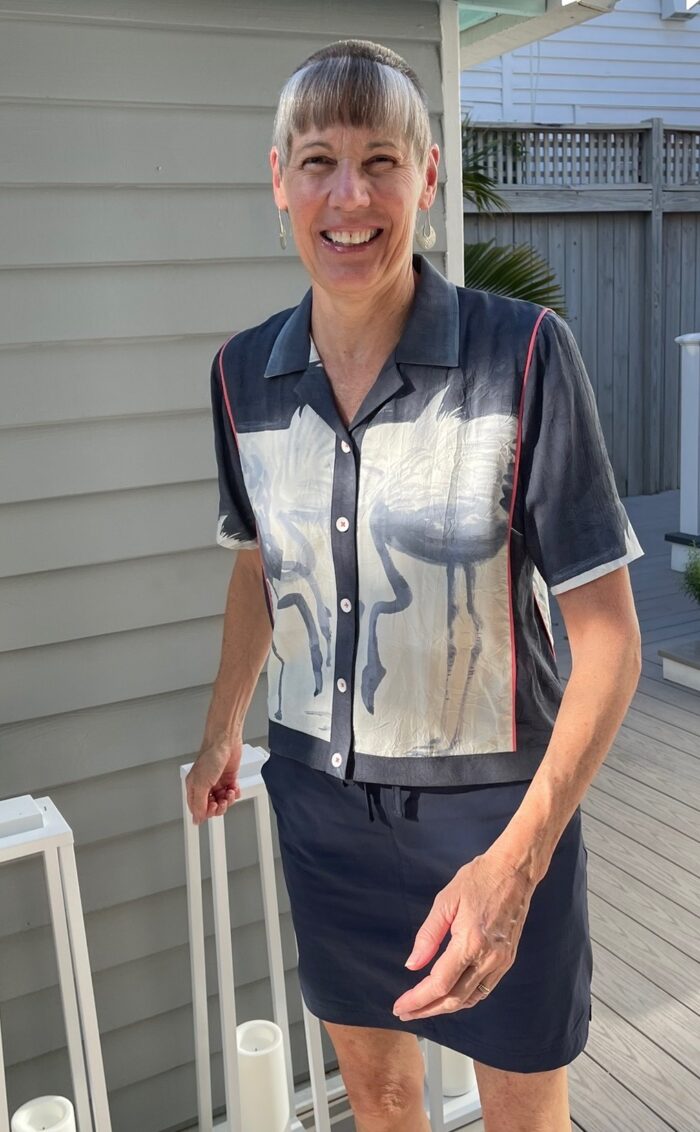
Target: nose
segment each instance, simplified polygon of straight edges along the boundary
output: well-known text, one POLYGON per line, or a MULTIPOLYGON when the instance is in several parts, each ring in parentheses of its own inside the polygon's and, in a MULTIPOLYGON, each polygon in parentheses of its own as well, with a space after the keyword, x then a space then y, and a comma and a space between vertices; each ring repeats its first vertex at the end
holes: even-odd
POLYGON ((370 198, 366 174, 362 169, 358 169, 351 161, 341 161, 337 165, 331 180, 331 187, 329 195, 329 203, 345 210, 369 205, 370 198))

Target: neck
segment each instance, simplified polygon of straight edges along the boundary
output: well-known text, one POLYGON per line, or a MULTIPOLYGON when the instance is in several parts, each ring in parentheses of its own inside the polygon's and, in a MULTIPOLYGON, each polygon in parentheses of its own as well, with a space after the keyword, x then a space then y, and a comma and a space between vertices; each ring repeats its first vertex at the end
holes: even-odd
POLYGON ((400 338, 411 307, 420 276, 410 262, 398 282, 394 280, 379 293, 363 294, 350 297, 326 290, 314 284, 312 291, 311 334, 322 358, 332 358, 337 365, 348 364, 379 354, 388 353, 400 338))

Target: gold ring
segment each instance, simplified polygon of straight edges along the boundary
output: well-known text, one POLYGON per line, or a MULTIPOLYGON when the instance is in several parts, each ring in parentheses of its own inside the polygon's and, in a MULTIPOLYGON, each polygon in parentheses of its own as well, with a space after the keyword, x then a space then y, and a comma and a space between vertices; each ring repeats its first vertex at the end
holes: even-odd
POLYGON ((486 995, 490 992, 490 988, 486 987, 483 983, 479 983, 477 987, 477 989, 483 993, 485 995, 486 995))

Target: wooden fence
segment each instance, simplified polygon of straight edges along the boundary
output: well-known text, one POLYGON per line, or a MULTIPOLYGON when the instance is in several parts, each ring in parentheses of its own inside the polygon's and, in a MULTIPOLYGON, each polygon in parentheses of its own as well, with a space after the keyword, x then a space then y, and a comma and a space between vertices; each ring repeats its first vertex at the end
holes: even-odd
POLYGON ((579 343, 596 395, 600 417, 621 495, 649 494, 679 487, 679 405, 680 351, 674 336, 700 330, 700 130, 666 125, 656 117, 638 125, 548 126, 505 123, 473 125, 466 142, 466 155, 493 144, 485 165, 508 211, 480 213, 471 202, 464 200, 465 245, 495 238, 496 245, 527 244, 543 256, 557 276, 566 300, 566 316, 579 343))

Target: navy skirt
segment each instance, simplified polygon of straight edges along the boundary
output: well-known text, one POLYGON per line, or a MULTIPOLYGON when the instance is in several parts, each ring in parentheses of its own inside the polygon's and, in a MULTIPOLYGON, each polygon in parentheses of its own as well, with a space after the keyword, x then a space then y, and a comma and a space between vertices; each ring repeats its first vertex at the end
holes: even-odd
POLYGON ((347 782, 273 752, 260 769, 277 819, 282 863, 299 955, 298 973, 303 1000, 311 1013, 323 1021, 412 1032, 496 1068, 518 1072, 541 1072, 567 1065, 586 1047, 591 1013, 592 954, 587 907, 587 854, 582 837, 579 807, 561 835, 547 873, 534 891, 513 965, 484 1000, 461 1010, 403 1022, 391 1012, 396 998, 423 980, 449 943, 449 930, 434 957, 418 971, 403 967, 436 895, 469 860, 486 851, 506 827, 529 787, 529 781, 461 787, 410 787, 347 782))

